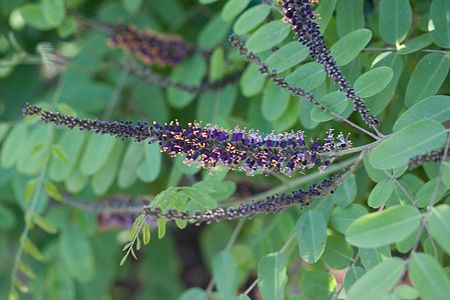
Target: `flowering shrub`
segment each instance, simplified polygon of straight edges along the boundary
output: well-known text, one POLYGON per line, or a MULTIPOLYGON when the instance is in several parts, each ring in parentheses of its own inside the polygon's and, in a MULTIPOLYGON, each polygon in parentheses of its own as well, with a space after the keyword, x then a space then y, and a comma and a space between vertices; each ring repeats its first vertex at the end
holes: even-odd
POLYGON ((450 7, 445 0, 420 1, 416 0, 285 0, 271 1, 239 0, 76 2, 42 0, 38 2, 1 4, 0 51, 3 55, 0 67, 1 107, 0 140, 0 185, 3 192, 0 204, 0 263, 0 298, 19 299, 254 299, 449 299, 450 216, 449 107, 450 7))

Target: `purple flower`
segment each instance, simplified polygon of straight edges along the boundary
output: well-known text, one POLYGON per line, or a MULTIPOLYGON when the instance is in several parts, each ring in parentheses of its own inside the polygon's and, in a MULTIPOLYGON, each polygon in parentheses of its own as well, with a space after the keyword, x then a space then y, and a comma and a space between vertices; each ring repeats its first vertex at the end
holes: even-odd
POLYGON ((189 165, 197 165, 210 170, 218 166, 228 169, 238 169, 249 175, 273 171, 288 175, 317 167, 322 171, 333 161, 333 152, 351 147, 351 142, 341 133, 335 138, 333 131, 329 129, 322 144, 317 140, 306 140, 303 131, 291 132, 277 134, 273 133, 263 135, 254 130, 244 130, 237 127, 231 131, 212 125, 202 126, 198 123, 189 123, 185 129, 177 122, 162 125, 156 122, 150 126, 146 123, 136 123, 117 121, 103 121, 78 118, 48 111, 34 105, 27 105, 23 111, 25 115, 39 115, 43 121, 71 128, 75 127, 81 130, 93 131, 100 134, 107 134, 123 139, 131 138, 139 142, 147 140, 151 143, 159 143, 162 152, 166 152, 173 156, 184 155, 184 162, 189 165), (327 160, 318 159, 321 153, 327 153, 327 160))

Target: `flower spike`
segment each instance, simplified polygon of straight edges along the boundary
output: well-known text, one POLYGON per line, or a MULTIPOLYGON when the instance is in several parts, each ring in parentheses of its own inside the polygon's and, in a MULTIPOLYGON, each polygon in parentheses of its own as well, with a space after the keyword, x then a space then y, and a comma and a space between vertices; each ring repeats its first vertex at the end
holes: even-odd
POLYGON ((104 121, 89 119, 83 119, 45 110, 35 105, 27 105, 23 110, 25 115, 38 115, 42 120, 56 125, 110 135, 123 139, 133 139, 138 142, 146 140, 150 143, 159 143, 162 152, 166 152, 173 156, 184 155, 184 162, 189 165, 195 164, 209 170, 218 166, 228 169, 237 169, 251 175, 273 171, 288 175, 317 167, 322 171, 334 160, 333 153, 339 150, 351 148, 351 141, 341 133, 335 138, 333 130, 329 130, 323 143, 313 139, 307 140, 302 131, 263 135, 254 130, 245 130, 237 127, 233 130, 228 130, 212 125, 202 126, 198 123, 189 123, 187 127, 182 127, 177 121, 162 125, 155 122, 151 125, 145 122, 136 123, 120 121, 104 121), (326 158, 319 154, 326 153, 326 158))

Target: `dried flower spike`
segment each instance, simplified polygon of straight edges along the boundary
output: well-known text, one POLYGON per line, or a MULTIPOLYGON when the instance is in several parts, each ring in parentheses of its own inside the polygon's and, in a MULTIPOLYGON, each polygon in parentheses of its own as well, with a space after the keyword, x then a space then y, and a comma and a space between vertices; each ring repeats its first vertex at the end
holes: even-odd
POLYGON ((173 66, 178 64, 198 50, 195 47, 185 42, 181 36, 175 35, 167 35, 161 34, 149 29, 142 31, 138 31, 133 25, 116 25, 110 38, 110 44, 132 54, 144 64, 158 64, 162 66, 173 66))
POLYGON ((307 140, 302 131, 262 135, 258 132, 253 130, 242 130, 237 127, 231 131, 210 125, 202 126, 198 123, 189 123, 185 129, 178 122, 162 125, 155 122, 151 126, 147 123, 136 123, 117 121, 103 121, 78 118, 44 110, 36 105, 27 105, 23 111, 25 115, 38 115, 43 121, 52 123, 56 125, 110 135, 124 139, 130 138, 140 142, 146 140, 150 143, 159 142, 162 151, 174 156, 181 155, 185 156, 184 162, 189 165, 196 164, 206 169, 212 169, 218 166, 229 169, 238 169, 250 175, 272 171, 290 175, 294 172, 299 172, 317 167, 322 171, 334 160, 333 155, 336 151, 351 148, 351 142, 341 133, 335 138, 332 129, 328 131, 323 143, 319 144, 318 140, 307 140), (326 158, 320 156, 326 152, 326 158))
POLYGON ((365 123, 375 128, 379 127, 379 121, 375 116, 371 115, 370 111, 366 104, 357 94, 349 82, 342 73, 335 60, 331 55, 329 50, 325 45, 324 39, 320 32, 320 28, 318 24, 313 21, 316 17, 310 5, 318 2, 311 0, 278 0, 281 4, 283 8, 284 20, 292 25, 294 31, 300 43, 309 48, 311 58, 316 58, 318 63, 323 64, 326 72, 335 85, 346 95, 348 99, 352 101, 365 123))

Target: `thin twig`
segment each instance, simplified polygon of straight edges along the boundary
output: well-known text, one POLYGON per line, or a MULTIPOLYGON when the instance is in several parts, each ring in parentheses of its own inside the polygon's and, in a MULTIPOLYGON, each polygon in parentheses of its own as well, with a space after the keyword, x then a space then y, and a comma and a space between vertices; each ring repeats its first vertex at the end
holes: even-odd
MULTIPOLYGON (((379 48, 375 47, 368 47, 363 49, 365 50, 363 51, 382 52, 389 52, 391 51, 396 52, 400 50, 394 47, 379 48)), ((450 51, 446 50, 430 49, 420 49, 419 52, 434 53, 440 53, 448 55, 450 54, 450 51)))

